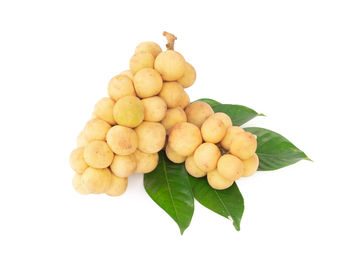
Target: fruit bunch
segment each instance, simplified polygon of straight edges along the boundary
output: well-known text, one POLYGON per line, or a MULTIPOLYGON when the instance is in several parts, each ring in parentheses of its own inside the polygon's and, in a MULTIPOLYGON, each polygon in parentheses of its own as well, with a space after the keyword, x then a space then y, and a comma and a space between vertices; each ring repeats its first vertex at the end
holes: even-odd
POLYGON ((108 85, 108 97, 100 99, 95 106, 92 119, 87 122, 83 130, 79 135, 77 141, 78 147, 70 154, 70 164, 75 173, 73 180, 73 186, 80 194, 93 194, 105 193, 111 196, 118 196, 125 192, 128 182, 128 176, 134 173, 148 173, 154 170, 158 163, 158 152, 165 148, 166 154, 169 160, 175 163, 185 163, 186 169, 190 175, 199 178, 207 175, 208 183, 215 189, 225 189, 231 186, 233 182, 242 176, 250 176, 258 169, 259 159, 255 153, 257 146, 256 136, 237 126, 233 126, 231 119, 227 114, 219 112, 215 113, 208 103, 200 101, 190 103, 190 98, 184 89, 190 87, 195 82, 196 76, 195 69, 186 61, 182 55, 174 50, 174 42, 176 38, 171 34, 165 32, 168 42, 166 51, 162 51, 161 47, 153 42, 142 42, 137 46, 129 64, 130 69, 119 74, 111 79, 108 85))
POLYGON ((227 114, 220 112, 215 113, 208 103, 197 101, 187 106, 185 110, 187 121, 176 125, 170 133, 166 150, 166 154, 169 160, 175 163, 180 163, 185 162, 185 167, 188 173, 194 177, 198 178, 206 176, 209 184, 212 188, 220 190, 225 189, 231 186, 233 182, 243 176, 247 177, 256 172, 259 164, 259 159, 255 152, 257 147, 256 137, 250 133, 237 126, 233 126, 231 119, 227 114))
MULTIPOLYGON (((190 104, 190 98, 184 89, 191 86, 196 78, 195 69, 186 61, 182 55, 174 50, 174 42, 177 38, 169 33, 163 32, 168 41, 167 50, 163 51, 159 45, 153 42, 142 42, 135 48, 135 54, 130 58, 129 69, 112 78, 108 85, 108 97, 103 98, 96 103, 93 113, 93 118, 87 122, 83 130, 77 138, 77 148, 70 154, 70 164, 75 173, 73 180, 73 186, 78 193, 85 194, 96 194, 105 193, 111 196, 118 196, 125 192, 128 182, 128 176, 134 173, 148 173, 155 169, 158 163, 158 152, 165 147, 167 136, 178 123, 182 123, 188 121, 184 109, 190 104)), ((181 140, 185 144, 186 138, 177 137, 181 140)))

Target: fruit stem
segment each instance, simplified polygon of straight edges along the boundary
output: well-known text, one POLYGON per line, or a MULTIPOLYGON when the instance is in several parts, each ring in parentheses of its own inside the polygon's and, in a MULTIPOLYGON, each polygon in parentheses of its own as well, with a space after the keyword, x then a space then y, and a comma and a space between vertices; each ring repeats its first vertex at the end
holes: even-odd
POLYGON ((165 36, 167 40, 168 43, 166 45, 167 49, 170 50, 174 50, 174 44, 176 39, 177 41, 177 37, 174 35, 168 32, 164 31, 163 34, 163 36, 165 36))
POLYGON ((218 147, 221 153, 221 155, 224 155, 228 153, 227 149, 226 151, 219 143, 215 145, 219 146, 218 147))

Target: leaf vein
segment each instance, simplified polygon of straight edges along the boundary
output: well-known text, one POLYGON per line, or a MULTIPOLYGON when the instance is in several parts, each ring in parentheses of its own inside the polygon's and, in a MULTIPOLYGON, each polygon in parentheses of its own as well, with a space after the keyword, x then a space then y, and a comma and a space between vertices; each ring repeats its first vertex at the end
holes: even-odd
POLYGON ((216 190, 214 190, 214 191, 222 205, 223 205, 223 207, 225 210, 228 216, 231 216, 232 220, 233 221, 234 221, 233 216, 229 211, 227 207, 225 205, 223 201, 216 190))
POLYGON ((177 221, 179 221, 179 218, 177 210, 175 205, 173 196, 171 190, 169 183, 168 177, 167 175, 166 166, 164 158, 163 159, 162 161, 163 165, 163 170, 165 175, 166 181, 168 188, 172 204, 174 208, 175 213, 177 221))

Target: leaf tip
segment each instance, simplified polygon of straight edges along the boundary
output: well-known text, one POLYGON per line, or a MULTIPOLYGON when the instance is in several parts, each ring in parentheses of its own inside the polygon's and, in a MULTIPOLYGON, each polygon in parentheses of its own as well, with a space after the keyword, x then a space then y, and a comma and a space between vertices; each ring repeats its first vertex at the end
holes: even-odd
POLYGON ((180 227, 180 234, 183 235, 185 230, 187 229, 183 228, 180 227))
POLYGON ((232 221, 233 225, 236 230, 236 231, 240 231, 240 222, 237 223, 231 216, 228 216, 228 219, 232 221))
POLYGON ((268 117, 265 115, 265 114, 261 113, 256 116, 268 117))
POLYGON ((306 156, 304 159, 308 161, 314 162, 312 159, 306 156))
POLYGON ((233 222, 233 225, 236 230, 236 231, 240 231, 240 224, 235 224, 237 223, 233 222))

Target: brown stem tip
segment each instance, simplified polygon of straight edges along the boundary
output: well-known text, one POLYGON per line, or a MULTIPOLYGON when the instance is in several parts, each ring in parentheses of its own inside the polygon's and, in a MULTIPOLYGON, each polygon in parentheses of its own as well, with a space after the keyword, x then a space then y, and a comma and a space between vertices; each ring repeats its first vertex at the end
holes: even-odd
POLYGON ((174 35, 165 31, 163 32, 163 36, 167 37, 166 38, 168 43, 166 45, 167 49, 170 50, 174 50, 174 44, 176 39, 177 41, 177 37, 174 35))

